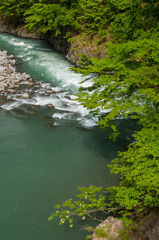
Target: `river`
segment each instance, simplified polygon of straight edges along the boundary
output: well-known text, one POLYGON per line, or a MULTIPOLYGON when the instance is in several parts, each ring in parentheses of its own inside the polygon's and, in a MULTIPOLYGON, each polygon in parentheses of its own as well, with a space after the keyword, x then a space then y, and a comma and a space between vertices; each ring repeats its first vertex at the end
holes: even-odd
POLYGON ((122 132, 116 142, 111 142, 107 133, 101 131, 95 127, 95 120, 89 115, 88 111, 75 102, 73 94, 77 92, 82 76, 73 72, 69 71, 70 63, 66 61, 62 54, 53 50, 46 41, 31 39, 24 39, 5 34, 0 34, 0 49, 5 50, 16 56, 17 64, 17 70, 29 74, 42 84, 43 88, 52 86, 59 90, 54 96, 42 95, 37 91, 31 99, 20 101, 18 97, 14 100, 9 100, 3 104, 0 110, 0 211, 1 215, 0 222, 0 239, 11 240, 84 240, 87 234, 81 230, 82 224, 80 220, 72 230, 66 226, 58 227, 58 221, 48 221, 49 216, 54 212, 54 205, 59 204, 78 193, 77 186, 86 186, 93 185, 106 187, 117 183, 117 178, 111 175, 107 166, 117 155, 117 151, 124 150, 128 142, 129 128, 124 125, 122 132), (45 105, 52 102, 56 109, 48 109, 45 105), (35 108, 35 103, 42 106, 39 108, 35 108), (67 94, 71 99, 66 98, 67 94))

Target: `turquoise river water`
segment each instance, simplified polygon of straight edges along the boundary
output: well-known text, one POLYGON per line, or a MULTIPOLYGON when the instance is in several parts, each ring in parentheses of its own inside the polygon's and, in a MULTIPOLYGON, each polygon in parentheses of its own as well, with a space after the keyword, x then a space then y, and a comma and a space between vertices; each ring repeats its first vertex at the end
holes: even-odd
POLYGON ((87 233, 81 230, 83 221, 78 221, 74 228, 70 229, 67 225, 59 227, 57 220, 53 221, 48 221, 49 216, 53 213, 55 204, 59 204, 78 193, 77 186, 86 186, 93 185, 106 187, 117 183, 117 178, 111 175, 107 166, 117 155, 117 150, 124 150, 128 142, 129 129, 125 126, 116 142, 111 142, 108 137, 108 134, 100 131, 95 125, 95 121, 86 110, 72 100, 72 101, 63 97, 67 94, 74 100, 73 94, 77 92, 82 77, 68 70, 71 65, 61 54, 53 50, 45 41, 19 38, 6 34, 0 34, 0 49, 5 50, 16 56, 18 71, 25 72, 38 80, 44 88, 48 86, 55 86, 58 90, 56 96, 41 96, 38 91, 32 99, 21 101, 18 97, 13 100, 6 101, 0 110, 0 215, 0 239, 7 240, 84 240, 87 233), (48 109, 45 105, 52 102, 56 109, 48 109), (41 108, 33 108, 35 103, 41 105, 41 108))

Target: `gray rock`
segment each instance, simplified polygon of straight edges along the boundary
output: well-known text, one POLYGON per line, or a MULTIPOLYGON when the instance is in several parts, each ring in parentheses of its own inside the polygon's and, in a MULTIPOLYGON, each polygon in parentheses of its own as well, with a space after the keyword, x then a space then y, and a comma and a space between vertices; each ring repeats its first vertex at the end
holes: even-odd
POLYGON ((25 78, 28 79, 30 78, 30 75, 26 74, 25 73, 25 78))
POLYGON ((69 100, 71 100, 71 97, 68 95, 66 95, 63 97, 69 100))
POLYGON ((6 69, 6 73, 9 74, 13 73, 12 72, 12 69, 8 67, 6 69))
POLYGON ((12 99, 12 96, 10 95, 8 96, 7 97, 8 100, 12 99))
POLYGON ((16 93, 16 90, 12 89, 8 89, 7 91, 13 94, 16 93))
POLYGON ((47 90, 46 93, 48 94, 52 94, 53 93, 52 90, 47 90))
POLYGON ((29 94, 27 93, 23 93, 21 96, 21 98, 29 98, 29 94))
POLYGON ((93 234, 92 239, 93 240, 110 240, 108 239, 117 240, 121 240, 120 236, 118 235, 120 235, 120 231, 124 229, 123 224, 123 222, 122 221, 117 219, 113 217, 108 217, 107 219, 97 226, 93 234), (105 237, 100 237, 102 236, 98 235, 98 229, 100 229, 106 233, 102 235, 105 235, 105 237))
POLYGON ((20 82, 20 80, 16 80, 18 79, 14 80, 14 82, 15 84, 19 84, 20 82))
POLYGON ((10 84, 9 87, 11 89, 13 89, 15 87, 14 84, 10 84))
POLYGON ((46 106, 49 108, 55 108, 53 104, 47 104, 46 106))
POLYGON ((11 59, 15 59, 14 55, 9 55, 8 58, 11 59))
POLYGON ((24 77, 22 75, 18 75, 17 74, 16 79, 20 81, 24 80, 24 77))
POLYGON ((28 81, 21 81, 20 84, 25 85, 30 85, 30 82, 28 81))
POLYGON ((0 87, 0 92, 4 91, 4 87, 0 87))

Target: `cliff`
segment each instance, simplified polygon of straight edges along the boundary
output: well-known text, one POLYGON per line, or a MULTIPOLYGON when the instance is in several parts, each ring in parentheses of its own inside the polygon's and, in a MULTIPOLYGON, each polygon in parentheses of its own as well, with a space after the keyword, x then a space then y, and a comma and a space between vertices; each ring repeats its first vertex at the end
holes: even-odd
POLYGON ((1 15, 0 22, 0 32, 3 33, 8 33, 16 36, 30 38, 42 39, 48 41, 54 49, 63 52, 67 60, 76 65, 79 65, 80 58, 79 56, 80 54, 84 54, 91 58, 96 56, 97 58, 101 58, 106 56, 106 46, 107 45, 103 44, 98 45, 98 39, 97 35, 94 35, 91 39, 87 36, 78 35, 74 36, 70 42, 60 36, 55 37, 50 34, 39 35, 38 33, 34 32, 30 32, 27 28, 23 28, 23 25, 17 25, 9 20, 4 19, 1 15))

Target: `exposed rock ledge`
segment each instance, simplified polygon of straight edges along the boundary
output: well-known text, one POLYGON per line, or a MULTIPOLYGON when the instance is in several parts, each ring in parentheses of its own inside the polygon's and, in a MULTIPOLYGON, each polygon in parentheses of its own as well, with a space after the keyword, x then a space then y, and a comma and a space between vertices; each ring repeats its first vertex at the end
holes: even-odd
POLYGON ((142 222, 140 227, 139 228, 136 232, 132 232, 132 234, 129 240, 159 240, 159 210, 157 209, 156 209, 142 222))
POLYGON ((101 45, 97 46, 99 45, 96 42, 96 36, 91 40, 86 37, 80 36, 78 35, 74 36, 74 41, 73 39, 72 43, 68 43, 66 39, 61 37, 62 36, 56 37, 52 36, 48 34, 42 35, 37 34, 39 33, 34 32, 30 32, 27 28, 23 28, 23 26, 21 25, 17 25, 9 20, 3 19, 2 15, 1 17, 0 15, 0 33, 8 33, 16 36, 30 38, 42 39, 46 40, 52 45, 54 49, 63 52, 67 60, 71 62, 76 65, 80 65, 79 64, 80 59, 79 54, 84 54, 91 58, 95 56, 99 58, 104 57, 106 54, 106 46, 101 45))
POLYGON ((17 25, 14 23, 9 19, 3 19, 2 15, 1 17, 0 15, 0 33, 7 33, 20 37, 28 38, 43 39, 47 40, 54 48, 56 50, 62 51, 65 55, 67 53, 68 45, 65 39, 61 39, 57 37, 56 38, 46 35, 40 35, 36 32, 32 32, 27 29, 28 28, 23 28, 23 25, 17 25))
MULTIPOLYGON (((146 218, 141 222, 141 226, 136 231, 132 231, 128 232, 128 238, 126 238, 126 239, 133 240, 159 240, 159 209, 155 210, 146 218)), ((124 230, 123 224, 121 220, 116 219, 113 217, 108 217, 107 219, 97 226, 93 235, 92 240, 120 240, 125 239, 124 237, 124 235, 122 238, 122 230, 124 230), (102 232, 104 229, 103 237, 100 237, 100 231, 96 230, 98 229, 102 229, 102 232)))

